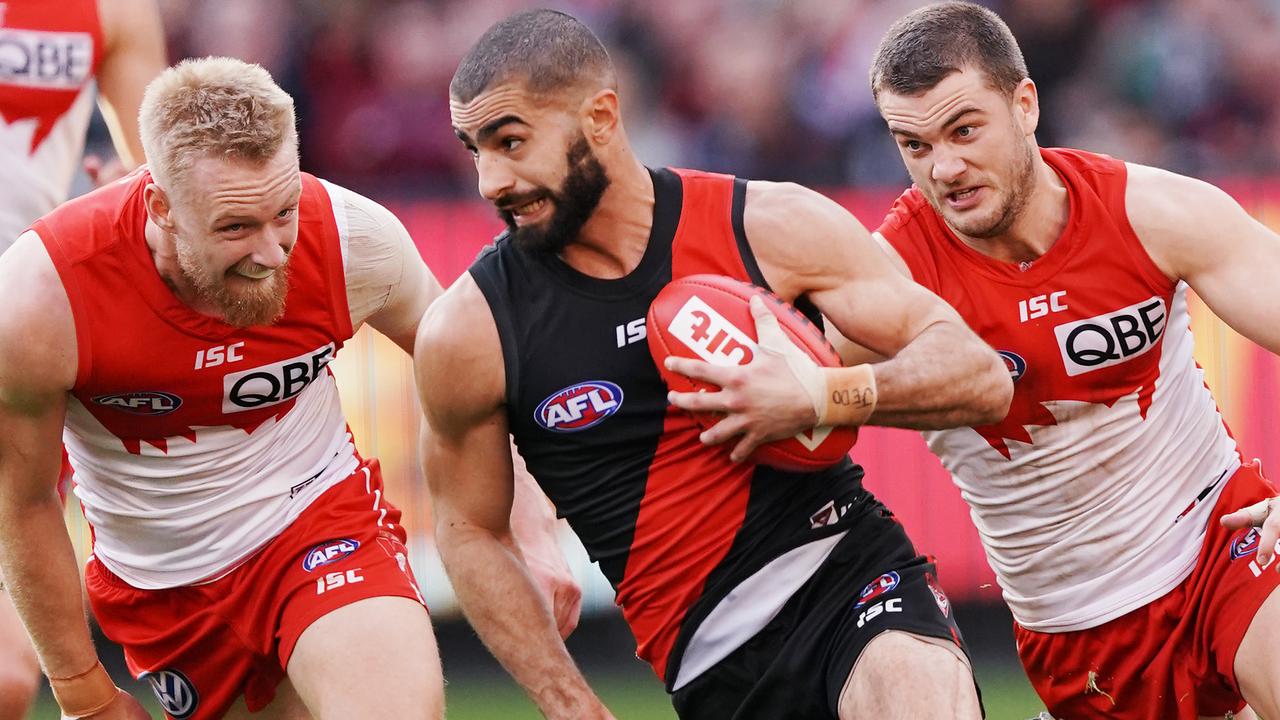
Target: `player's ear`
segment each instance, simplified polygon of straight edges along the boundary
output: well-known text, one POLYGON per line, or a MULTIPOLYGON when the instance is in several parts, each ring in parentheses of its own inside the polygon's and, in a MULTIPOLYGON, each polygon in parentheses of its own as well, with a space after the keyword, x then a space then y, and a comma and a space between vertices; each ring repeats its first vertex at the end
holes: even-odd
POLYGON ((1033 81, 1028 78, 1024 78, 1015 89, 1013 93, 1013 109, 1015 121, 1026 136, 1033 134, 1037 128, 1039 117, 1038 91, 1033 81))
POLYGON ((590 139, 594 145, 604 145, 608 143, 621 126, 621 119, 619 99, 616 91, 610 88, 603 88, 584 99, 581 106, 580 115, 583 134, 590 139))
POLYGON ((158 227, 165 232, 176 233, 176 226, 172 218, 172 206, 165 190, 153 182, 144 187, 144 203, 149 219, 158 227))

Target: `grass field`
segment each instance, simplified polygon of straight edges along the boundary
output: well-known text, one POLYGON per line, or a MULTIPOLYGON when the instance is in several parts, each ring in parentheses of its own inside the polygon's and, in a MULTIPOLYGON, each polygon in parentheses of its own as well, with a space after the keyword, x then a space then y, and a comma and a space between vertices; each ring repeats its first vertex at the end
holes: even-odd
MULTIPOLYGON (((541 717, 519 689, 504 677, 482 678, 464 676, 450 681, 447 690, 449 720, 537 720, 541 717)), ((665 694, 656 679, 647 675, 630 678, 612 675, 590 677, 592 684, 620 720, 674 720, 675 716, 665 694)), ((1040 707, 1026 680, 1015 669, 979 670, 989 720, 1025 720, 1036 715, 1040 707)), ((46 696, 29 720, 58 720, 59 714, 51 699, 46 696)), ((159 709, 149 691, 140 685, 135 695, 149 705, 157 718, 161 718, 159 709)), ((935 716, 942 719, 945 714, 935 716)))

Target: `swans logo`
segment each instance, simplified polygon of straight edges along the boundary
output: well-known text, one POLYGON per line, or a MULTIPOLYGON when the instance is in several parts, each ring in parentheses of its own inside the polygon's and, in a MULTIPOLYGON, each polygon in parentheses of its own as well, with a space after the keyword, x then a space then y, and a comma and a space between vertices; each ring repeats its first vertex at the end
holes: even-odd
POLYGON ((140 676, 149 682, 156 697, 167 715, 177 720, 184 720, 194 714, 198 706, 199 696, 194 686, 184 674, 176 670, 164 670, 153 673, 147 672, 140 676))

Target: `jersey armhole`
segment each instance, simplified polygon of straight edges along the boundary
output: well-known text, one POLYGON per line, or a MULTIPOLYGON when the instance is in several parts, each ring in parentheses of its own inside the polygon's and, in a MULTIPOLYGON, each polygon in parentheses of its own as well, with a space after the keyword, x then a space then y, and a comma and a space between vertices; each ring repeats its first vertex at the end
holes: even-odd
POLYGON ((72 316, 77 353, 77 369, 74 390, 87 385, 92 376, 92 347, 90 330, 87 325, 89 316, 85 299, 76 280, 73 265, 64 252, 61 244, 57 237, 43 220, 36 220, 31 229, 37 233, 59 277, 68 299, 72 316))
POLYGON ((1109 207, 1118 207, 1121 211, 1115 218, 1124 241, 1123 249, 1152 290, 1164 294, 1176 291, 1179 281, 1168 278, 1148 252, 1130 219, 1127 200, 1129 178, 1128 165, 1118 160, 1118 172, 1121 182, 1107 184, 1109 197, 1103 199, 1109 207))
MULTIPOLYGON (((318 181, 327 198, 336 233, 339 258, 337 263, 328 262, 329 252, 322 253, 321 257, 332 288, 331 295, 335 307, 334 320, 343 341, 349 339, 354 335, 355 329, 352 325, 350 302, 348 295, 347 282, 350 230, 343 188, 320 178, 313 178, 318 181)), ((327 241, 332 238, 328 232, 322 232, 327 241)))
MULTIPOLYGON (((745 229, 745 205, 748 179, 735 177, 732 190, 731 209, 731 222, 739 257, 751 282, 771 292, 774 291, 765 279, 748 241, 745 229)), ((806 295, 801 295, 791 304, 821 330, 826 331, 822 314, 806 295)))
MULTIPOLYGON (((504 397, 509 414, 516 408, 519 384, 518 340, 514 321, 507 309, 509 305, 506 295, 500 284, 501 276, 478 261, 468 270, 485 299, 497 331, 500 343, 499 349, 503 356, 504 380, 504 397)), ((500 261, 500 248, 496 248, 487 257, 490 263, 500 261)))

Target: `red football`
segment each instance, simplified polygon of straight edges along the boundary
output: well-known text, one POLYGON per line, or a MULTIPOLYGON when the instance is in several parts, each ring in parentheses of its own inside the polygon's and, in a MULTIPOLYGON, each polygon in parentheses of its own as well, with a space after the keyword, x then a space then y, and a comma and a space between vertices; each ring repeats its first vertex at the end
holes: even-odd
MULTIPOLYGON (((717 387, 665 370, 664 359, 671 355, 695 359, 718 365, 745 365, 753 359, 756 348, 756 329, 749 307, 749 297, 759 294, 776 316, 785 334, 819 364, 834 367, 841 365, 839 356, 820 330, 795 308, 763 288, 720 275, 700 274, 676 279, 662 289, 651 304, 647 314, 647 339, 651 354, 662 377, 670 389, 682 392, 715 391, 717 387)), ((822 469, 842 460, 856 442, 857 432, 854 427, 818 428, 760 446, 751 457, 751 461, 785 470, 802 471, 822 469)), ((718 414, 694 413, 695 419, 705 430, 720 420, 718 414)))

